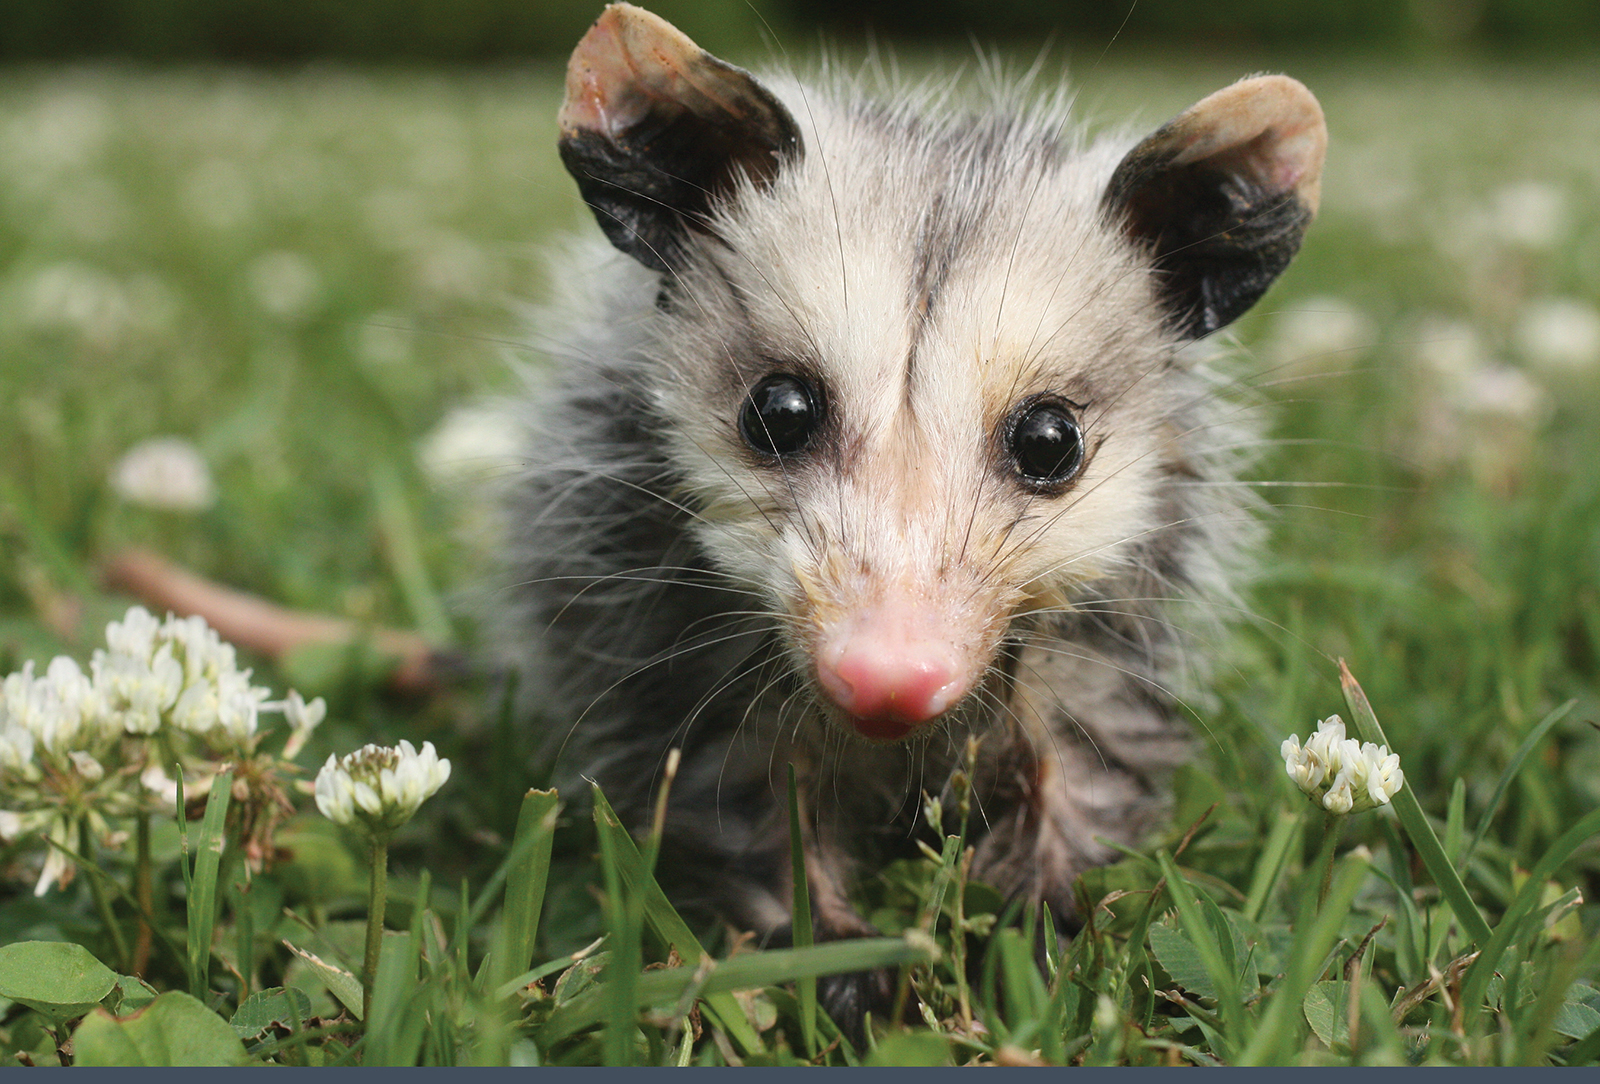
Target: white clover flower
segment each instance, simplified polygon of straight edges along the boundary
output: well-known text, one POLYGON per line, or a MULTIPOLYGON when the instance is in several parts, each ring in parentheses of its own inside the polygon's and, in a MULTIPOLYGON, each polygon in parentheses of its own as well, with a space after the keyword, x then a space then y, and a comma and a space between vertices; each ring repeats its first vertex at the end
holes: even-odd
POLYGON ((160 636, 172 644, 176 654, 183 661, 185 682, 190 685, 200 681, 215 681, 220 674, 237 670, 237 655, 232 645, 227 643, 199 615, 182 618, 170 615, 160 628, 160 636))
POLYGON ((1266 349, 1286 375, 1295 375, 1353 367, 1377 340, 1379 333, 1376 324, 1361 310, 1339 297, 1318 295, 1300 301, 1276 317, 1266 349))
POLYGON ((283 758, 290 761, 299 753, 314 730, 326 717, 327 707, 323 698, 317 697, 307 704, 296 690, 290 690, 284 701, 274 704, 263 704, 261 708, 281 710, 290 728, 290 736, 285 744, 283 758))
POLYGON ((1287 773, 1301 791, 1328 811, 1339 814, 1364 811, 1388 804, 1405 782, 1397 756, 1384 747, 1347 738, 1342 720, 1335 715, 1319 722, 1317 731, 1302 746, 1296 735, 1286 739, 1280 747, 1287 773))
POLYGON ((250 686, 251 670, 235 671, 220 673, 217 679, 217 726, 234 742, 241 745, 256 733, 259 707, 270 694, 266 688, 250 686))
POLYGON ((146 661, 152 658, 155 652, 157 638, 162 629, 161 623, 143 607, 135 606, 129 609, 121 622, 112 621, 107 625, 106 634, 107 647, 112 654, 127 656, 146 661))
POLYGON ((370 744, 342 758, 331 755, 315 779, 314 794, 319 811, 338 824, 362 828, 372 834, 386 833, 408 822, 422 802, 433 795, 450 777, 450 761, 438 757, 431 742, 425 742, 420 752, 404 739, 395 748, 370 744))
POLYGON ((24 773, 32 764, 35 747, 35 741, 32 734, 24 727, 7 718, 0 726, 0 772, 17 774, 24 773))
POLYGON ((152 794, 164 809, 175 812, 177 803, 177 785, 160 764, 150 764, 140 775, 140 781, 145 790, 152 794))
POLYGON ((1504 186, 1493 194, 1488 211, 1488 224, 1492 232, 1504 241, 1535 249, 1551 249, 1564 235, 1568 217, 1567 194, 1563 189, 1548 183, 1536 181, 1524 181, 1504 186))
POLYGON ((40 877, 34 888, 34 895, 42 898, 52 885, 66 886, 73 877, 76 868, 67 852, 75 852, 80 845, 76 835, 74 822, 65 818, 55 818, 51 823, 47 835, 50 845, 47 851, 40 877))
POLYGON ((109 480, 112 487, 124 500, 134 504, 169 511, 202 511, 215 503, 216 492, 209 469, 197 448, 185 439, 167 437, 144 441, 129 450, 114 466, 109 480))
POLYGON ((251 671, 228 670, 217 674, 214 681, 201 681, 188 687, 177 700, 171 711, 172 725, 181 730, 198 735, 214 737, 220 736, 236 746, 244 746, 257 731, 258 713, 269 694, 267 689, 250 685, 251 671))
POLYGON ((170 716, 172 725, 178 729, 190 733, 203 734, 209 732, 215 724, 217 712, 217 697, 215 688, 210 683, 200 682, 185 689, 173 707, 170 716))
POLYGON ((148 658, 96 651, 91 661, 95 690, 103 700, 107 721, 121 731, 130 734, 154 734, 161 728, 164 713, 175 704, 183 688, 183 671, 168 646, 162 645, 148 658))
POLYGON ((8 763, 25 749, 30 758, 35 747, 42 747, 52 753, 63 753, 88 735, 92 740, 102 715, 100 698, 93 685, 73 660, 64 656, 53 659, 42 677, 35 677, 32 661, 25 663, 22 670, 7 676, 0 686, 0 717, 6 721, 7 742, 12 751, 0 754, 0 762, 8 763), (13 728, 27 733, 32 741, 22 739, 13 728))
POLYGON ((104 778, 105 770, 98 760, 89 753, 82 750, 74 750, 68 753, 68 759, 79 776, 89 783, 97 782, 104 778))

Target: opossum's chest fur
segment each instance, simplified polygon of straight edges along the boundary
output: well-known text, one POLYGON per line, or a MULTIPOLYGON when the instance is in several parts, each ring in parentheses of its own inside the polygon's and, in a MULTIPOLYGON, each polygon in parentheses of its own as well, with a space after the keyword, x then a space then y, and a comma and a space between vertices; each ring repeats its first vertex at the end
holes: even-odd
POLYGON ((1183 635, 1224 610, 1258 532, 1231 469, 1250 436, 1182 348, 1242 313, 1290 259, 1315 208, 1324 134, 1315 100, 1292 79, 1261 76, 1218 92, 1138 144, 1087 140, 1056 111, 924 117, 915 109, 780 83, 776 95, 643 11, 614 4, 575 51, 562 118, 564 159, 617 253, 575 252, 550 337, 564 344, 554 379, 533 391, 527 469, 510 489, 511 646, 527 701, 574 778, 595 778, 630 824, 644 826, 671 748, 682 752, 668 807, 663 865, 681 900, 702 900, 736 922, 771 934, 789 921, 786 772, 799 775, 808 877, 824 937, 866 931, 847 901, 851 877, 914 837, 926 794, 941 794, 976 736, 974 875, 1072 918, 1074 877, 1112 853, 1098 839, 1135 842, 1161 807, 1162 777, 1189 748, 1178 705, 1205 653, 1186 649, 1183 635))

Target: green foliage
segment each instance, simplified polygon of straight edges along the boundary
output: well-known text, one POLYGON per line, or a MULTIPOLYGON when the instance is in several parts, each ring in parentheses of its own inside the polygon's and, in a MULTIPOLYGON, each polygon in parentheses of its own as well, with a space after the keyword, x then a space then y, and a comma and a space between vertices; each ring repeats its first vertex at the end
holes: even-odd
POLYGON ((249 1063, 239 1037, 216 1013, 197 1000, 178 990, 162 994, 129 1016, 118 1017, 98 1008, 84 1019, 73 1034, 76 1064, 85 1066, 152 1067, 175 1066, 235 1066, 249 1063))
POLYGON ((117 974, 102 964, 84 947, 70 943, 30 941, 0 946, 0 996, 30 1007, 56 1020, 66 1020, 81 1016, 110 994, 118 982, 117 974))

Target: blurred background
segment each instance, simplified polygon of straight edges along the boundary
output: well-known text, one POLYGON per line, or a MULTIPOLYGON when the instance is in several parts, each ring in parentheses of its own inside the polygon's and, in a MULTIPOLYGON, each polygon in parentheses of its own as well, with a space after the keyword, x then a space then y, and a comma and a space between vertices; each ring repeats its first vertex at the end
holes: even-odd
MULTIPOLYGON (((1441 50, 1467 50, 1496 55, 1592 47, 1600 33, 1600 6, 1589 0, 1255 0, 1145 0, 1139 3, 1000 0, 663 0, 650 6, 714 51, 748 49, 768 29, 791 44, 821 31, 836 42, 870 34, 896 41, 978 37, 990 42, 1035 41, 1044 35, 1102 46, 1115 31, 1129 44, 1238 49, 1262 48, 1347 49, 1402 55, 1441 50)), ((10 0, 0 8, 0 60, 55 60, 86 57, 114 57, 151 61, 295 62, 320 59, 470 63, 564 54, 601 5, 583 0, 84 0, 10 0)))

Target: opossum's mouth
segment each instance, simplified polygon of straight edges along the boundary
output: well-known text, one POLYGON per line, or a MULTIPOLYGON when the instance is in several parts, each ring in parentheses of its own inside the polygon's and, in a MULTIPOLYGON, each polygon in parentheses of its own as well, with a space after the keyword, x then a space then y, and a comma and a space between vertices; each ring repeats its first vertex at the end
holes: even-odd
POLYGON ((865 717, 847 716, 848 723, 860 735, 870 740, 882 742, 893 742, 901 740, 923 725, 923 721, 910 721, 888 717, 865 717))

